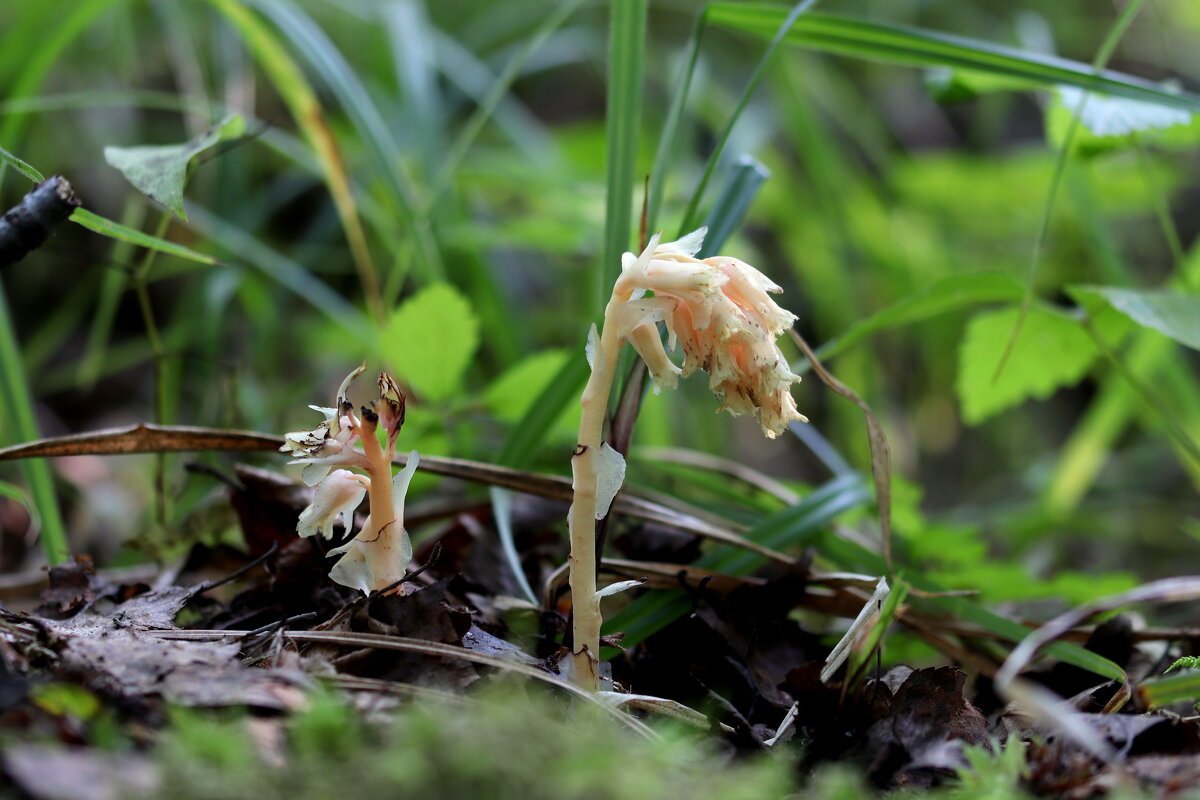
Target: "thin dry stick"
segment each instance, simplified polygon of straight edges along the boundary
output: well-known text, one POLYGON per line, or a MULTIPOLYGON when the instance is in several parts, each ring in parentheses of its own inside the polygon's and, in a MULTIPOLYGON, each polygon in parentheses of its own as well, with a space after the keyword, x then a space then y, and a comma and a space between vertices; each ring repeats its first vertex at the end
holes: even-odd
MULTIPOLYGON (((275 451, 284 440, 281 436, 243 431, 181 426, 138 425, 43 439, 0 449, 0 461, 39 457, 54 457, 85 454, 93 455, 193 451, 275 451)), ((738 535, 739 526, 729 523, 720 524, 705 517, 704 512, 674 498, 663 497, 661 502, 622 491, 612 507, 623 514, 654 522, 708 539, 755 552, 785 565, 792 559, 738 535)), ((422 456, 420 471, 466 481, 498 486, 529 495, 564 501, 571 499, 571 484, 566 478, 535 473, 452 457, 422 456)), ((408 454, 396 454, 393 464, 407 466, 408 454)))
MULTIPOLYGON (((555 686, 603 710, 634 731, 649 739, 656 739, 657 735, 637 719, 621 712, 592 693, 584 691, 576 685, 539 668, 494 655, 443 643, 388 635, 333 631, 289 631, 282 634, 284 639, 297 644, 309 643, 407 652, 452 659, 456 659, 521 675, 555 686)), ((145 634, 164 639, 219 641, 241 638, 246 631, 199 630, 147 630, 145 634)))
POLYGON ((876 491, 883 549, 889 575, 893 574, 891 532, 890 481, 890 450, 885 433, 877 417, 866 402, 827 371, 802 336, 794 328, 789 331, 794 341, 804 354, 823 383, 836 393, 857 405, 865 414, 871 458, 872 476, 876 491))

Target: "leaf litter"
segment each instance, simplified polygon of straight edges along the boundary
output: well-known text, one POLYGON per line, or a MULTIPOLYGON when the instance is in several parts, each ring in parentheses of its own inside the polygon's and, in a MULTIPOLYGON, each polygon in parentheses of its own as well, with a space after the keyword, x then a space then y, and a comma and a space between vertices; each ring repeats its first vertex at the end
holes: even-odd
MULTIPOLYGON (((248 547, 235 575, 159 587, 108 580, 85 559, 52 568, 41 596, 0 616, 0 704, 6 730, 30 741, 3 740, 3 772, 30 797, 152 797, 167 778, 147 747, 159 736, 173 708, 242 709, 263 764, 288 764, 285 721, 309 707, 321 684, 338 687, 349 705, 385 717, 411 698, 472 698, 513 679, 596 704, 646 737, 655 735, 638 718, 666 717, 706 730, 731 753, 787 752, 799 777, 832 761, 854 765, 878 789, 929 789, 952 782, 983 753, 1023 744, 1024 790, 1043 796, 1089 797, 1136 785, 1161 794, 1200 780, 1200 736, 1185 704, 1151 711, 1137 693, 1115 714, 1114 699, 1128 696, 1120 684, 1053 660, 1021 674, 1039 693, 1013 694, 1003 670, 994 686, 995 669, 879 667, 875 651, 861 652, 870 627, 864 622, 839 637, 809 626, 804 612, 874 620, 883 597, 871 576, 818 574, 805 559, 736 577, 688 566, 701 555, 697 534, 645 518, 619 518, 615 541, 626 556, 601 565, 619 583, 654 579, 630 592, 684 591, 692 609, 611 660, 613 689, 587 698, 557 674, 570 602, 543 587, 541 608, 525 601, 501 560, 489 503, 446 507, 430 516, 437 529, 416 552, 425 568, 409 574, 407 592, 362 595, 328 581, 324 541, 287 538, 306 499, 305 489, 241 467, 226 484, 248 547), (89 745, 100 718, 112 718, 139 747, 119 753, 89 745), (102 710, 85 713, 37 693, 46 685, 72 687, 102 710), (864 672, 838 666, 847 650, 864 672)), ((556 501, 517 499, 509 510, 513 539, 529 577, 547 579, 564 554, 553 528, 562 513, 556 501)), ((1124 615, 1091 629, 1086 648, 1113 661, 1138 682, 1160 674, 1124 615)), ((1090 614, 1123 605, 1119 599, 1055 621, 1015 655, 1028 661, 1044 643, 1078 628, 1090 614)), ((1137 591, 1131 599, 1150 602, 1191 598, 1197 583, 1177 580, 1137 591)), ((194 578, 227 567, 229 554, 195 546, 184 574, 194 578)), ((937 621, 899 606, 894 617, 899 623, 936 632, 937 621)), ((959 624, 939 633, 971 647, 970 637, 959 624)))

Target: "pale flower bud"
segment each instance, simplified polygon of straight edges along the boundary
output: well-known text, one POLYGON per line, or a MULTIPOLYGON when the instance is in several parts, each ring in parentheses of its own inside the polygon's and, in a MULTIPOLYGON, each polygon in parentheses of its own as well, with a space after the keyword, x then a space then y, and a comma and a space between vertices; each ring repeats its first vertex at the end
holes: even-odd
POLYGON ((387 434, 389 444, 394 443, 405 420, 405 413, 406 397, 392 377, 386 373, 380 372, 377 379, 379 394, 379 401, 376 405, 375 409, 379 416, 380 422, 387 434))
POLYGON ((327 539, 332 538, 334 525, 340 518, 347 531, 351 530, 353 514, 365 495, 368 483, 367 478, 343 469, 337 469, 323 479, 317 487, 313 501, 300 515, 297 530, 298 535, 306 538, 318 533, 327 539))

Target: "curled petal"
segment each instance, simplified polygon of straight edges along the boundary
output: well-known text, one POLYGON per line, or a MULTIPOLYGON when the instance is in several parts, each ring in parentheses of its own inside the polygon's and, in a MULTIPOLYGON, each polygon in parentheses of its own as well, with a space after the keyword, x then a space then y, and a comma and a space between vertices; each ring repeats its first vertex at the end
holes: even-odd
POLYGON ((367 555, 365 550, 355 538, 341 547, 329 551, 328 556, 338 555, 342 556, 330 570, 330 578, 337 583, 361 591, 365 594, 369 594, 372 590, 372 570, 367 561, 367 555))
POLYGON ((623 272, 644 272, 647 264, 654 255, 662 236, 661 232, 653 235, 640 255, 634 258, 632 253, 627 253, 622 256, 622 264, 623 272))
POLYGON ((777 305, 768 293, 778 293, 783 290, 755 268, 737 259, 725 257, 716 257, 705 261, 719 268, 729 279, 723 291, 730 300, 749 317, 753 317, 774 336, 791 327, 797 317, 793 314, 777 305))
POLYGON ((688 257, 694 257, 702 248, 708 229, 706 225, 682 237, 677 241, 665 243, 657 246, 656 255, 676 254, 688 257))
POLYGON ((331 473, 318 485, 313 501, 300 515, 297 527, 297 534, 306 538, 318 533, 327 539, 332 538, 334 524, 340 519, 348 531, 351 526, 347 521, 361 502, 366 492, 367 479, 350 471, 338 469, 331 473))
POLYGON ((339 409, 342 409, 347 401, 347 396, 349 387, 353 380, 365 371, 366 367, 365 362, 358 367, 346 376, 340 385, 337 394, 337 405, 339 409))
POLYGON ((628 337, 631 344, 646 364, 655 383, 656 394, 661 388, 674 389, 678 384, 678 379, 682 372, 669 358, 664 348, 656 325, 644 325, 635 329, 628 337))
POLYGON ((380 400, 376 407, 382 425, 387 432, 389 445, 393 445, 405 420, 406 397, 392 377, 386 373, 380 372, 377 379, 380 400))

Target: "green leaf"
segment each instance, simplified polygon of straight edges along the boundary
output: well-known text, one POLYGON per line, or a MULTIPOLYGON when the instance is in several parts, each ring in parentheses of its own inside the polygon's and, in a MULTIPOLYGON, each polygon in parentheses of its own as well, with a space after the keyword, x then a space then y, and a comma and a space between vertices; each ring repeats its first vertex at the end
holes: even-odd
MULTIPOLYGON (((785 15, 780 15, 767 47, 746 84, 739 93, 737 103, 727 119, 707 160, 704 171, 688 202, 678 234, 681 237, 695 228, 695 222, 698 218, 698 208, 728 142, 737 123, 774 58, 781 44, 795 28, 798 19, 809 11, 817 0, 800 0, 785 15)), ((714 6, 710 4, 704 11, 706 21, 711 18, 714 6)))
POLYGON ((596 311, 608 295, 620 271, 621 256, 631 245, 633 197, 637 171, 638 135, 640 127, 646 32, 647 0, 614 0, 610 5, 606 131, 606 201, 603 261, 597 273, 596 311))
POLYGON ((99 234, 117 240, 131 243, 167 254, 210 265, 219 265, 218 261, 214 258, 182 246, 128 227, 98 215, 83 208, 76 208, 68 220, 99 234))
POLYGON ((1097 356, 1095 344, 1079 322, 1060 312, 1035 307, 1031 308, 1010 355, 1007 366, 997 379, 992 379, 1020 312, 1017 307, 977 314, 968 324, 959 352, 959 372, 957 384, 964 420, 970 424, 977 424, 998 413, 1031 397, 1045 399, 1060 387, 1074 384, 1083 377, 1097 356))
POLYGON ((1188 347, 1200 350, 1200 296, 1165 290, 1145 290, 1100 286, 1075 286, 1068 290, 1072 297, 1085 306, 1090 297, 1101 300, 1117 312, 1145 327, 1155 330, 1188 347))
POLYGON ((403 303, 392 315, 385 325, 380 348, 382 357, 394 369, 397 376, 427 400, 446 400, 461 386, 464 373, 471 362, 479 343, 479 326, 477 318, 468 301, 449 284, 439 283, 427 287, 403 303))
MULTIPOLYGON (((1189 124, 1194 117, 1192 113, 1143 101, 1097 94, 1092 94, 1079 112, 1080 122, 1089 131, 1099 137, 1120 136, 1156 129, 1164 129, 1189 124)), ((1080 108, 1085 92, 1073 86, 1060 86, 1057 90, 1056 106, 1070 115, 1080 108)))
POLYGON ((518 423, 510 432, 496 460, 501 465, 523 468, 532 462, 548 432, 552 430, 554 422, 573 401, 577 402, 591 371, 584 356, 584 349, 581 342, 573 357, 568 357, 563 363, 561 368, 529 407, 518 423))
MULTIPOLYGON (((1026 80, 1042 85, 1069 85, 1100 92, 1190 110, 1200 110, 1200 97, 1189 93, 1173 91, 1159 84, 1110 70, 1095 73, 1091 65, 942 32, 824 14, 813 13, 802 16, 792 28, 786 39, 789 43, 815 50, 918 67, 946 67, 970 69, 991 75, 1026 80)), ((772 37, 790 10, 785 6, 745 3, 717 2, 709 5, 706 18, 713 24, 743 30, 764 38, 772 37)))
POLYGON ((0 161, 11 166, 23 174, 31 180, 39 183, 45 180, 45 177, 37 170, 2 147, 0 147, 0 161))
POLYGON ((973 99, 981 95, 999 92, 1036 90, 1042 85, 1035 81, 967 69, 957 69, 938 66, 927 71, 925 77, 925 86, 939 103, 956 103, 973 99))
MULTIPOLYGON (((1145 680, 1139 686, 1139 693, 1149 708, 1157 708, 1185 701, 1194 703, 1200 696, 1200 673, 1190 668, 1191 664, 1183 664, 1190 670, 1170 676, 1145 680)), ((1170 669, 1180 665, 1178 660, 1170 669)))
POLYGON ((515 423, 524 416, 539 396, 560 371, 569 355, 567 350, 559 348, 545 350, 523 359, 508 369, 488 386, 484 393, 484 400, 490 410, 497 419, 507 423, 515 423))
POLYGON ((940 279, 881 311, 853 325, 840 336, 824 345, 817 354, 826 360, 844 351, 876 331, 924 320, 950 311, 991 302, 1016 301, 1022 297, 1023 289, 1019 282, 1007 274, 991 272, 950 275, 940 279))
POLYGON ((1073 146, 1089 154, 1130 147, 1134 142, 1134 136, 1139 135, 1155 144, 1179 148, 1194 146, 1200 139, 1200 117, 1193 113, 1148 102, 1099 94, 1090 94, 1080 110, 1084 92, 1076 87, 1060 86, 1046 114, 1045 121, 1047 139, 1056 147, 1062 147, 1077 111, 1081 125, 1074 135, 1073 146))
POLYGON ((223 142, 241 137, 245 131, 245 120, 239 115, 230 115, 202 135, 186 143, 166 146, 106 147, 104 153, 106 162, 120 171, 134 187, 166 208, 178 218, 186 221, 187 217, 183 202, 183 191, 186 184, 190 165, 195 157, 223 142))
MULTIPOLYGON (((814 490, 798 503, 763 519, 743 536, 778 551, 796 550, 811 544, 813 537, 826 525, 840 514, 862 505, 870 499, 870 491, 859 474, 851 473, 830 481, 814 490)), ((639 598, 605 622, 605 630, 625 632, 624 644, 630 645, 641 641, 690 611, 694 606, 695 599, 682 591, 672 590, 649 593, 639 598)), ((695 564, 700 567, 733 575, 748 575, 763 565, 766 559, 760 554, 744 550, 723 547, 706 553, 695 564)))
MULTIPOLYGON (((411 233, 415 247, 414 264, 419 274, 432 279, 442 279, 444 271, 437 245, 418 206, 417 194, 405 167, 405 160, 385 115, 375 103, 362 80, 330 38, 297 4, 283 0, 256 1, 252 4, 276 26, 328 87, 353 125, 354 137, 362 143, 370 168, 392 200, 403 229, 411 233)), ((301 71, 273 33, 241 3, 230 0, 211 0, 240 30, 318 156, 348 237, 365 245, 349 175, 316 94, 301 71)))
POLYGON ((769 170, 759 162, 747 156, 742 156, 731 170, 726 183, 705 220, 705 225, 708 229, 703 246, 696 256, 702 258, 716 255, 733 232, 739 226, 762 185, 770 176, 769 170))

